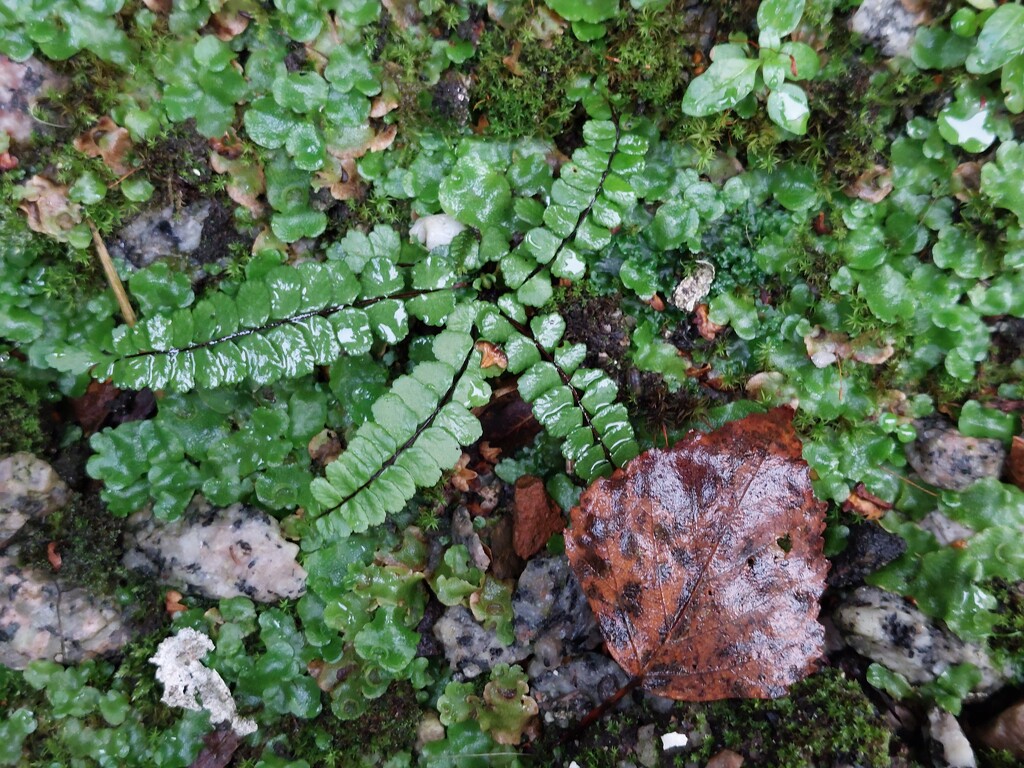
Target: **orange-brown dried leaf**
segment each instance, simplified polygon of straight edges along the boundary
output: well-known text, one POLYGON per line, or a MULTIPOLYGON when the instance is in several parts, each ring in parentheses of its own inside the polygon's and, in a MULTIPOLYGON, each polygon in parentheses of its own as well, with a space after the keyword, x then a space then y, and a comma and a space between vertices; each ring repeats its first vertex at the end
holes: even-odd
POLYGON ((851 512, 859 515, 870 521, 880 520, 885 514, 887 510, 892 509, 892 504, 869 492, 863 483, 858 483, 854 490, 843 503, 842 509, 847 512, 851 512))
POLYGON ((1011 445, 1007 462, 1007 476, 1011 483, 1024 490, 1024 437, 1018 436, 1014 436, 1011 445))
POLYGON ((823 649, 824 632, 817 618, 828 565, 823 555, 824 505, 813 498, 808 471, 788 408, 776 408, 768 413, 749 416, 706 434, 691 433, 670 450, 649 450, 609 478, 596 481, 581 497, 580 507, 573 509, 565 543, 569 559, 594 612, 611 655, 642 687, 660 695, 683 700, 709 700, 737 697, 776 697, 784 694, 787 686, 811 672, 823 649))
POLYGON ((508 362, 507 357, 501 348, 490 342, 484 340, 476 342, 475 348, 481 352, 481 361, 480 365, 481 369, 485 369, 495 366, 502 370, 506 370, 508 362))
POLYGON ((94 126, 76 138, 73 143, 75 148, 89 157, 100 157, 108 168, 114 173, 120 176, 126 174, 131 169, 127 163, 127 156, 133 146, 128 130, 119 126, 108 116, 104 115, 94 126))
POLYGON ((564 529, 564 521, 561 511, 547 493, 543 480, 534 476, 526 475, 518 479, 515 484, 513 525, 513 549, 520 558, 528 559, 545 546, 550 537, 564 529))
POLYGON ((698 331, 701 336, 708 341, 713 341, 717 334, 724 330, 727 326, 714 323, 709 318, 709 308, 707 304, 699 304, 695 309, 695 323, 698 331))
POLYGON ((57 548, 57 544, 54 540, 47 543, 47 559, 54 571, 59 571, 62 566, 62 558, 60 553, 57 548))

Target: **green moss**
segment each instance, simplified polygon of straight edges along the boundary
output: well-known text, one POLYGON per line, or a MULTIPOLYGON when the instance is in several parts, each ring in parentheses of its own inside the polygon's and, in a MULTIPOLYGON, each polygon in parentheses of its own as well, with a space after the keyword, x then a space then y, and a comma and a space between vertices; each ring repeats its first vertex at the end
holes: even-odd
POLYGON ((0 456, 21 451, 36 453, 45 446, 45 438, 40 419, 40 395, 11 376, 0 374, 0 421, 5 425, 0 434, 0 456))
POLYGON ((475 72, 476 82, 471 93, 471 105, 475 113, 485 115, 489 124, 488 133, 494 136, 515 138, 534 135, 555 136, 567 129, 573 111, 573 105, 564 94, 575 77, 590 73, 593 68, 593 53, 569 34, 554 37, 548 45, 523 36, 519 31, 510 31, 490 24, 480 38, 475 72), (520 51, 515 66, 517 74, 502 60, 513 55, 517 47, 520 51))
POLYGON ((890 732, 877 711, 856 682, 849 680, 838 670, 829 669, 810 677, 793 686, 788 697, 772 700, 733 700, 702 704, 682 704, 677 707, 685 721, 695 726, 705 720, 707 736, 698 751, 686 757, 700 765, 723 748, 738 752, 753 764, 775 766, 779 768, 799 768, 810 765, 852 764, 881 768, 890 765, 889 748, 890 732))
POLYGON ((998 619, 989 642, 991 648, 1016 670, 1018 674, 1024 674, 1024 582, 1010 583, 1002 579, 993 579, 986 586, 996 598, 998 619))

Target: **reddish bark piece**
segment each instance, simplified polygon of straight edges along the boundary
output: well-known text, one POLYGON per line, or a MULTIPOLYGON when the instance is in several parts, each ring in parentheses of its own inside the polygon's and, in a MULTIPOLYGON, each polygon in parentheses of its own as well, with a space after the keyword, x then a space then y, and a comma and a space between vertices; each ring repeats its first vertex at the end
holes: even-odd
POLYGON ((755 414, 706 434, 691 433, 670 450, 651 450, 634 459, 627 469, 591 485, 572 512, 565 543, 569 559, 596 616, 610 653, 639 686, 663 696, 693 701, 738 697, 768 698, 783 695, 787 686, 811 672, 823 646, 823 629, 816 619, 828 565, 823 555, 824 505, 814 499, 789 408, 777 408, 766 414, 755 414))
POLYGON ((518 479, 515 484, 513 549, 520 558, 527 559, 544 547, 550 537, 564 529, 564 521, 561 511, 549 496, 544 486, 544 482, 538 477, 526 475, 518 479))

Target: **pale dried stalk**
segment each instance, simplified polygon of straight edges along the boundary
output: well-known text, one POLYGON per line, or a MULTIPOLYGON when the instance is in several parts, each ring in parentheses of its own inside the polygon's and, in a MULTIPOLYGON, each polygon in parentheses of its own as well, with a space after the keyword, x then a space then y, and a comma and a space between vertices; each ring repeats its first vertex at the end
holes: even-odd
POLYGON ((123 317, 128 326, 134 326, 136 322, 136 317, 125 289, 116 271, 108 251, 99 234, 97 229, 91 220, 87 220, 95 247, 109 285, 113 291, 123 317))

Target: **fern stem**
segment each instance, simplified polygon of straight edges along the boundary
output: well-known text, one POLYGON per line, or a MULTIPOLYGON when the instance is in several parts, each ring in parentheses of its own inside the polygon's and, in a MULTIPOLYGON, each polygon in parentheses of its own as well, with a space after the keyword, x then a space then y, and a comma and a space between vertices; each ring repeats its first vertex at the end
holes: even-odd
POLYGON ((87 219, 87 223, 91 231, 94 245, 108 283, 114 294, 122 315, 127 325, 132 328, 136 323, 136 317, 125 288, 116 271, 109 253, 96 227, 92 221, 87 219))

